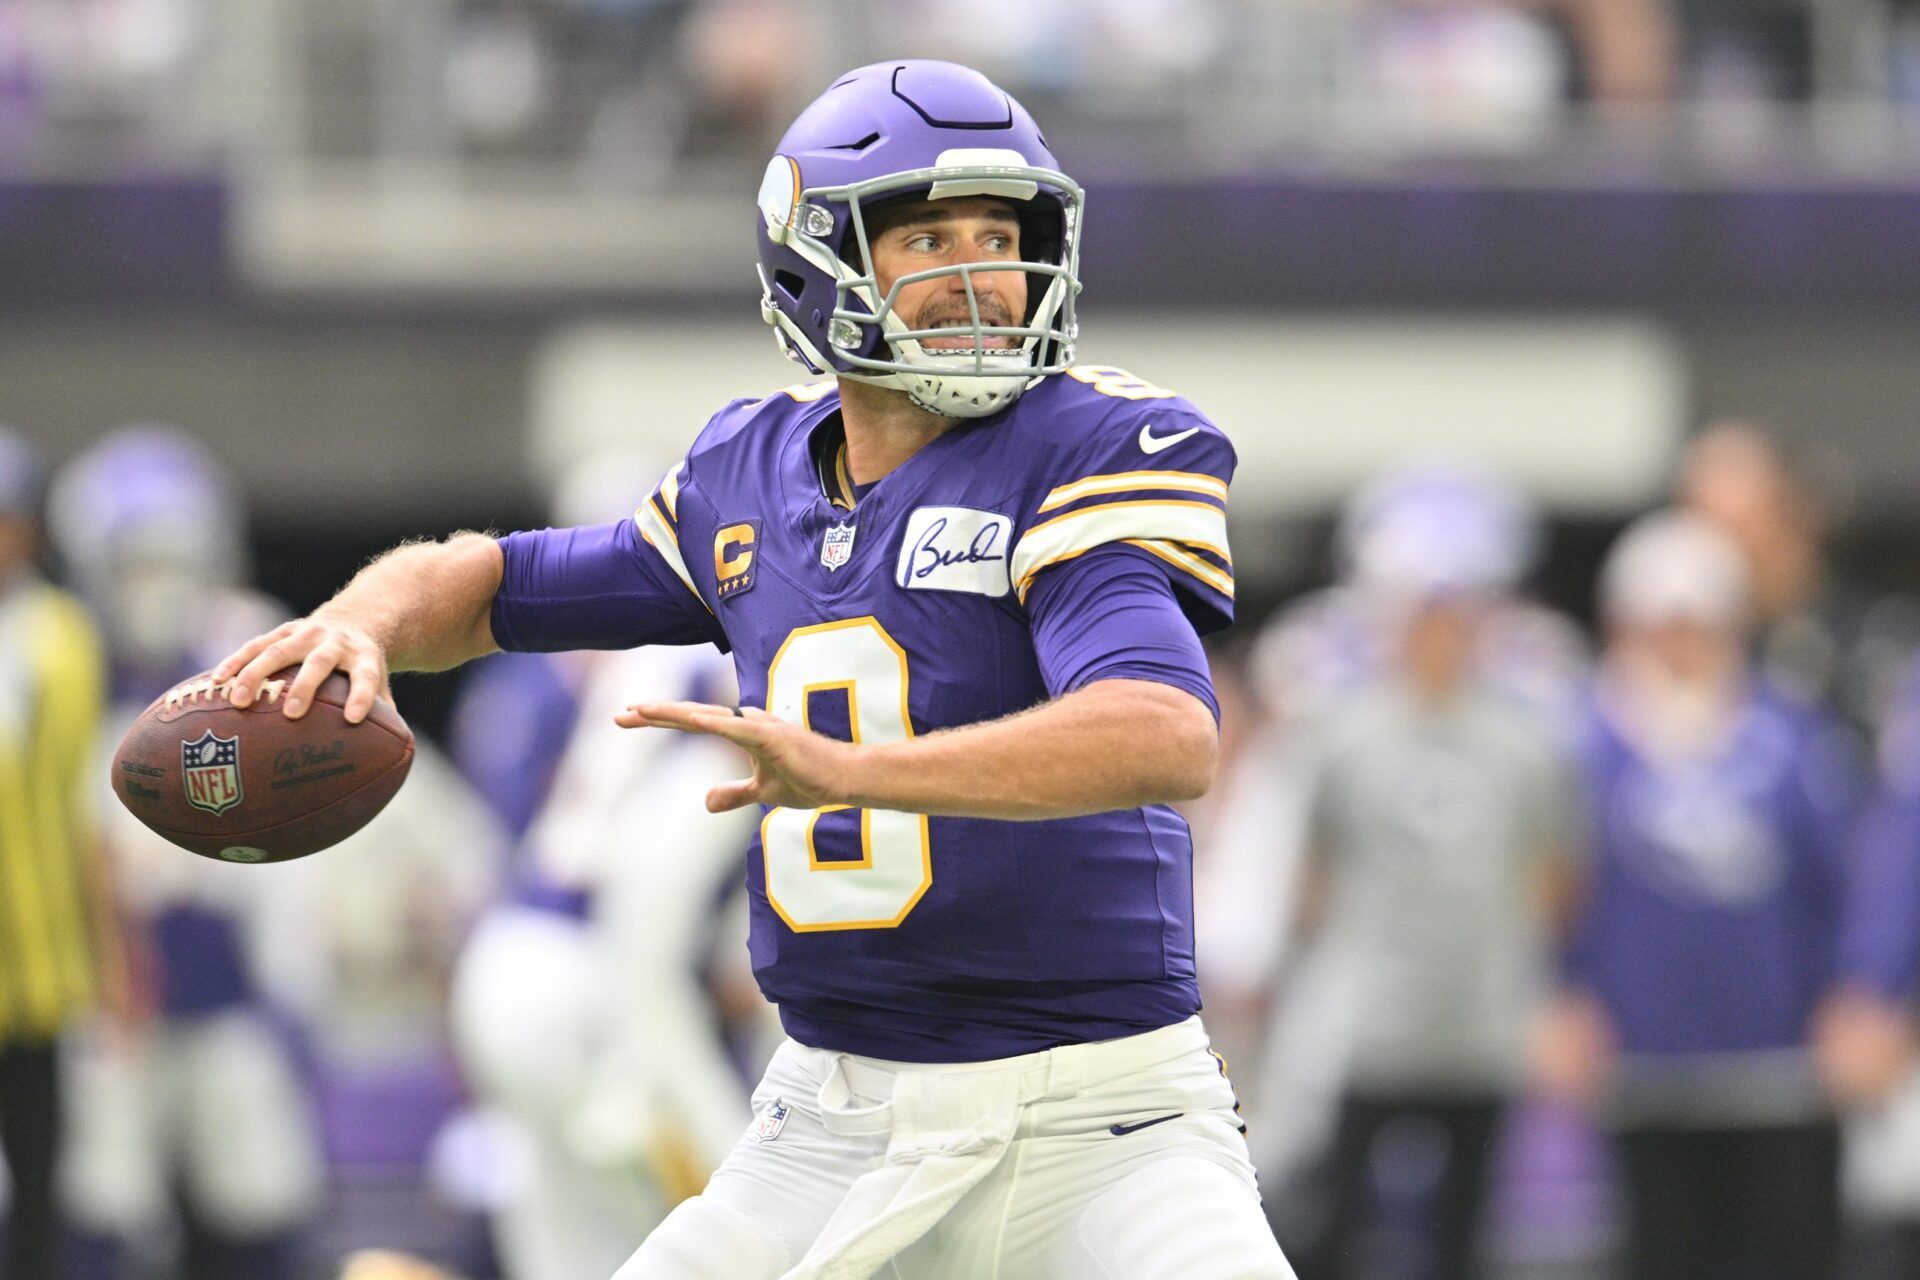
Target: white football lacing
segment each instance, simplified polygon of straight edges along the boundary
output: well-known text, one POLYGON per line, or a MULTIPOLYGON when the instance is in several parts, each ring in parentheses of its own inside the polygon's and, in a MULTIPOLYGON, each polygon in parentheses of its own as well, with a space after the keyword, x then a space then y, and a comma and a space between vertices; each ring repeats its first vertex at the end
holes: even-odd
MULTIPOLYGON (((217 683, 207 676, 178 685, 163 696, 167 709, 176 709, 187 703, 200 703, 215 697, 229 700, 234 681, 230 680, 217 683)), ((277 702, 290 682, 280 679, 269 679, 261 685, 259 693, 270 704, 277 702)))

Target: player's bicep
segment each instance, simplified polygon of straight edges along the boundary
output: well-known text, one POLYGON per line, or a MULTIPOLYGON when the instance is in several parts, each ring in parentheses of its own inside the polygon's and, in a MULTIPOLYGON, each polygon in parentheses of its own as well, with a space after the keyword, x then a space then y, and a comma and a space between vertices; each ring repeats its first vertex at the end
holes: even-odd
POLYGON ((506 650, 624 649, 646 644, 689 644, 709 642, 725 647, 725 637, 681 567, 669 564, 631 519, 614 524, 515 533, 499 540, 505 563, 501 586, 492 606, 490 621, 495 641, 506 650))
POLYGON ((1035 651, 1049 693, 1056 697, 1104 679, 1139 679, 1167 685, 1195 696, 1218 721, 1219 711, 1203 647, 1160 562, 1143 549, 1121 544, 1106 546, 1052 567, 1034 578, 1025 600, 1033 631, 1035 651))

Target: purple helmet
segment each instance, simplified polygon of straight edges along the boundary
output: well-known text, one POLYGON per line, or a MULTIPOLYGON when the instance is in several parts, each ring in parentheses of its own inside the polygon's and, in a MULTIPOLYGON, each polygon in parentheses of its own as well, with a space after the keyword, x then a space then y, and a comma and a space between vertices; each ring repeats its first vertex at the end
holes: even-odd
POLYGON ((875 64, 847 73, 801 114, 781 141, 760 188, 758 230, 763 319, 775 327, 782 352, 816 373, 830 373, 905 391, 921 406, 950 417, 982 417, 1007 407, 1037 378, 1060 372, 1071 362, 1083 191, 1060 171, 1043 136, 1024 108, 977 71, 946 62, 908 60, 875 64), (880 296, 866 221, 877 203, 902 196, 930 199, 984 195, 1004 198, 1015 206, 1022 227, 1021 259, 1018 263, 957 264, 905 275, 880 296), (965 286, 971 319, 965 324, 916 331, 893 310, 902 285, 957 275, 965 286), (1021 269, 1029 276, 1027 313, 1011 325, 982 324, 972 274, 1021 269), (924 344, 933 338, 967 338, 968 345, 941 350, 924 344))
POLYGON ((246 569, 243 500, 230 473, 214 454, 193 437, 171 426, 141 423, 114 430, 70 461, 57 476, 48 497, 49 533, 75 583, 100 613, 116 659, 151 668, 176 661, 207 633, 210 594, 237 585, 246 569))
POLYGON ((1516 587, 1532 566, 1540 547, 1539 519, 1526 496, 1515 487, 1465 464, 1432 463, 1413 465, 1384 474, 1360 490, 1348 503, 1337 529, 1338 552, 1346 578, 1357 585, 1402 594, 1503 593, 1516 587))

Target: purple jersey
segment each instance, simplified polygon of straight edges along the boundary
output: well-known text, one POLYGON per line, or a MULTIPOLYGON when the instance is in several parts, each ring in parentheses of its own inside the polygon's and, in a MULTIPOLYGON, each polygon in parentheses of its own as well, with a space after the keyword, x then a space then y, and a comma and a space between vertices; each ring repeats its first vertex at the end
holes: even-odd
MULTIPOLYGON (((848 741, 885 742, 1010 715, 1097 679, 1121 676, 1167 682, 1214 705, 1196 635, 1230 622, 1232 581, 1223 508, 1235 458, 1227 439, 1188 402, 1107 367, 1079 367, 1043 381, 1000 416, 954 425, 848 505, 835 388, 815 385, 727 406, 629 523, 505 538, 506 576, 492 614, 496 639, 507 648, 607 647, 712 641, 734 652, 743 702, 848 741)), ((845 809, 767 811, 748 864, 753 968, 794 1038, 814 1046, 912 1062, 982 1060, 1157 1029, 1195 1012, 1189 830, 1171 808, 1153 806, 1070 819, 1022 823, 845 809)))
POLYGON ((1861 826, 1856 868, 1842 944, 1842 961, 1850 978, 1873 987, 1892 999, 1910 998, 1920 984, 1920 664, 1911 669, 1883 721, 1880 738, 1877 794, 1861 826))
POLYGON ((1595 718, 1588 764, 1594 814, 1595 882, 1574 959, 1574 977, 1599 995, 1616 1021, 1622 1049, 1630 1054, 1698 1054, 1786 1048, 1804 1043, 1815 1002, 1835 976, 1846 878, 1845 855, 1857 793, 1855 770, 1838 725, 1775 695, 1752 695, 1725 746, 1710 758, 1659 763, 1633 744, 1604 709, 1595 718))

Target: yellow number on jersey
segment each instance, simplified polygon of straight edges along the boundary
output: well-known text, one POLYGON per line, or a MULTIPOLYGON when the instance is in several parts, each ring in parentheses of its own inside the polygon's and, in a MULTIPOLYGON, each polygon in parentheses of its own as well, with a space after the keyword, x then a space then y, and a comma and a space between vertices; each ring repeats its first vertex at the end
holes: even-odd
POLYGON ((1091 386, 1101 394, 1131 400, 1136 400, 1174 397, 1178 393, 1151 385, 1123 370, 1113 366, 1073 365, 1066 370, 1067 375, 1091 386))

